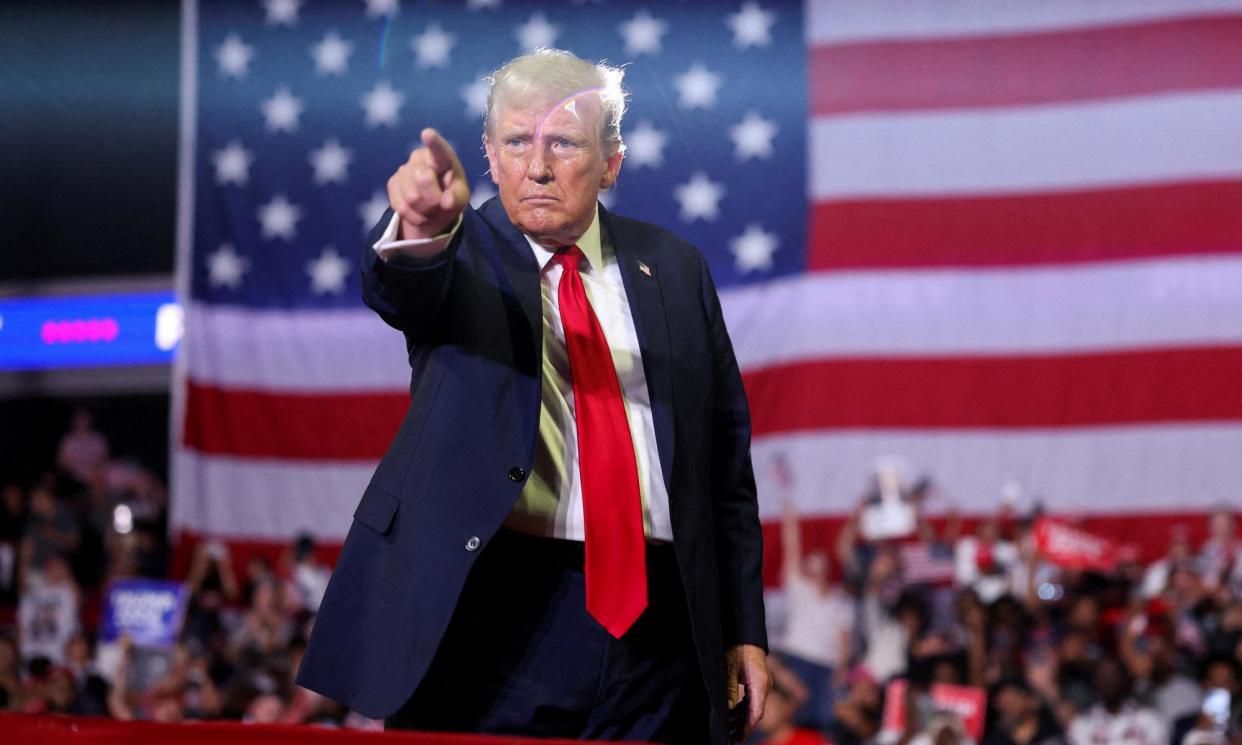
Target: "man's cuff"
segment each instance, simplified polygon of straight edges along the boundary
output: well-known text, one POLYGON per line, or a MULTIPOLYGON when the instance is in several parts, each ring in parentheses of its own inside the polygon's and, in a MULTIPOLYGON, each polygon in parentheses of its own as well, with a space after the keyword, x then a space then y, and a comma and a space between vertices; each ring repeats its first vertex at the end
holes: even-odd
POLYGON ((383 261, 388 261, 395 256, 406 256, 411 258, 424 259, 430 258, 442 252, 446 249, 461 225, 462 219, 460 214, 449 230, 431 238, 398 240, 397 236, 400 224, 400 216, 394 213, 386 229, 377 241, 373 244, 373 248, 383 261))

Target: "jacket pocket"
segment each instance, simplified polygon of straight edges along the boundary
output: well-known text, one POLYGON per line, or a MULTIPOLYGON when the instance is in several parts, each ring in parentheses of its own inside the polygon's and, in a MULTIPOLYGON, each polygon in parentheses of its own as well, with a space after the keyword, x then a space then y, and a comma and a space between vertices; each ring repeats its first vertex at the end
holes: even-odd
POLYGON ((373 483, 368 485, 353 515, 355 519, 379 533, 386 536, 390 531, 401 500, 373 483))

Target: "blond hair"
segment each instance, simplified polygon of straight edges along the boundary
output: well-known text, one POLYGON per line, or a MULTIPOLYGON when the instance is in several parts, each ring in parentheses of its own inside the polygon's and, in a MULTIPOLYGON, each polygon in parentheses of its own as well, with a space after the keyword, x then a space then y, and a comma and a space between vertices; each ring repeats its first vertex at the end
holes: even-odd
POLYGON ((624 150, 620 127, 625 111, 628 92, 621 86, 625 70, 602 63, 594 64, 564 50, 542 48, 510 60, 489 77, 490 86, 484 123, 484 135, 488 138, 495 108, 521 100, 525 105, 538 104, 552 105, 584 93, 597 92, 602 107, 601 140, 609 154, 624 150))

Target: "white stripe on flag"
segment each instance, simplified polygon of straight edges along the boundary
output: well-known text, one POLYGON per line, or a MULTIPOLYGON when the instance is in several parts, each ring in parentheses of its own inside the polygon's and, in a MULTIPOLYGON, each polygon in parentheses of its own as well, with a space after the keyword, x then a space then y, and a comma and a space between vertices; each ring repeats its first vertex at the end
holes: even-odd
MULTIPOLYGON (((745 370, 804 359, 867 356, 1039 354, 1242 343, 1242 257, 1194 257, 1071 267, 1011 269, 848 272, 825 273, 721 291, 722 306, 740 364, 745 370)), ((370 311, 290 312, 196 305, 189 308, 185 349, 195 381, 222 387, 292 392, 403 392, 410 380, 403 339, 370 311)))
POLYGON ((406 389, 410 375, 402 335, 382 322, 372 311, 366 308, 347 310, 256 310, 237 307, 194 304, 187 308, 185 349, 193 379, 225 387, 271 389, 287 393, 312 391, 353 392, 406 389))
POLYGON ((1141 22, 1242 11, 1242 0, 1128 0, 1111 2, 1098 0, 901 0, 809 0, 806 6, 806 39, 813 44, 837 44, 889 39, 952 37, 1047 32, 1070 28, 1141 22))
POLYGON ((341 540, 352 522, 352 514, 374 470, 374 464, 345 463, 326 461, 286 461, 207 456, 181 448, 174 460, 182 490, 172 502, 171 526, 173 531, 184 530, 239 539, 249 538, 286 540, 304 530, 319 539, 341 540))
POLYGON ((805 359, 862 356, 900 357, 921 355, 1022 354, 1077 351, 1084 352, 1242 342, 1242 257, 1206 257, 1069 267, 958 271, 894 271, 826 273, 722 292, 722 303, 739 362, 746 369, 805 359))
POLYGON ((1004 484, 1015 480, 1025 489, 1027 505, 1038 496, 1050 510, 1065 513, 1124 513, 1201 508, 1217 502, 1236 503, 1242 478, 1242 424, 1186 424, 1006 432, 988 431, 861 431, 807 432, 758 438, 752 448, 762 518, 778 519, 781 506, 776 498, 784 488, 774 481, 772 463, 778 452, 786 459, 794 480, 790 495, 802 513, 848 513, 866 490, 877 458, 895 456, 904 464, 908 481, 926 473, 934 479, 941 496, 935 510, 953 503, 966 512, 993 512, 1004 484))
POLYGON ((1242 90, 1153 96, 1115 101, 928 112, 868 114, 822 117, 811 120, 809 135, 811 197, 818 200, 924 195, 1024 193, 1242 176, 1242 151, 1235 134, 1242 129, 1242 90))
MULTIPOLYGON (((1014 480, 1023 485, 1026 507, 1037 497, 1052 511, 1071 514, 1098 514, 1172 510, 1235 500, 1242 477, 1242 425, 1180 425, 1007 432, 961 431, 810 432, 757 438, 753 450, 762 519, 777 519, 781 508, 774 496, 788 491, 801 512, 847 514, 864 492, 877 457, 898 456, 909 478, 929 472, 935 479, 941 498, 934 510, 952 503, 968 513, 994 510, 1002 485, 1014 480), (793 477, 792 490, 774 483, 771 465, 777 452, 784 456, 793 477)), ((172 528, 240 538, 285 539, 303 529, 320 539, 339 540, 349 528, 353 511, 373 471, 373 464, 292 462, 208 456, 182 449, 176 460, 185 490, 172 504, 172 528)))

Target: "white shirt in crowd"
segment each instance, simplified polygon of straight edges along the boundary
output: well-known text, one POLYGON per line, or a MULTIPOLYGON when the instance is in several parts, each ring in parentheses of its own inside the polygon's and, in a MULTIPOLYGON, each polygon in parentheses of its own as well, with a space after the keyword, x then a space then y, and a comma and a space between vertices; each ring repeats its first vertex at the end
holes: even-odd
POLYGON ((32 572, 19 602, 18 621, 21 657, 25 662, 40 656, 47 658, 54 667, 64 664, 65 651, 70 640, 78 631, 78 599, 76 589, 71 583, 46 583, 38 573, 32 572))
POLYGON ((1010 569, 1020 563, 1018 548, 1010 541, 995 541, 991 547, 991 559, 997 569, 992 573, 984 573, 979 566, 978 559, 981 543, 976 537, 968 536, 958 540, 954 553, 955 579, 958 586, 972 588, 984 604, 990 604, 1000 597, 1013 591, 1010 569))
POLYGON ((1074 717, 1070 724, 1067 735, 1071 745, 1167 745, 1169 737, 1167 725, 1154 710, 1126 702, 1116 714, 1109 713, 1103 706, 1097 705, 1085 712, 1074 717))
POLYGON ((780 650, 802 659, 827 667, 836 667, 848 652, 845 647, 854 622, 856 602, 849 595, 838 588, 832 588, 825 594, 817 584, 794 571, 785 581, 786 604, 788 621, 780 650))
POLYGON ((866 645, 861 664, 875 681, 886 681, 905 672, 906 668, 909 633, 904 625, 884 608, 878 595, 871 591, 863 597, 862 621, 866 637, 866 645))

